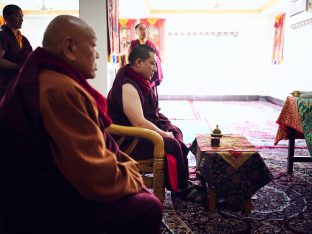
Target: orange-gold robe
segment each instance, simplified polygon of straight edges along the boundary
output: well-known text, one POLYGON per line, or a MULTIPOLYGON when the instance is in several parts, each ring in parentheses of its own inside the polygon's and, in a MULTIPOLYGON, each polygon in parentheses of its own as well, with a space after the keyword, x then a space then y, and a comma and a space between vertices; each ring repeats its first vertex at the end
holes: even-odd
MULTIPOLYGON (((121 152, 112 137, 105 130, 109 122, 104 119, 100 108, 93 90, 88 85, 82 85, 85 81, 83 76, 69 65, 42 48, 37 48, 27 61, 17 78, 8 86, 6 94, 0 104, 0 185, 1 189, 0 198, 0 213, 3 217, 6 225, 12 233, 100 233, 107 231, 111 233, 123 233, 127 231, 141 233, 148 229, 153 233, 158 233, 162 216, 162 207, 158 199, 153 195, 145 190, 141 176, 138 171, 136 162, 121 152), (136 228, 143 223, 143 231, 136 228)), ((100 98, 105 103, 105 97, 100 98)))
POLYGON ((125 154, 118 154, 107 148, 103 134, 99 126, 96 104, 92 97, 75 82, 64 75, 51 71, 45 70, 40 75, 40 108, 46 130, 51 139, 51 148, 53 156, 57 166, 64 175, 77 190, 86 199, 105 203, 117 200, 127 195, 139 192, 142 187, 142 179, 139 173, 136 165, 137 163, 125 154), (121 158, 118 162, 116 154, 121 158))

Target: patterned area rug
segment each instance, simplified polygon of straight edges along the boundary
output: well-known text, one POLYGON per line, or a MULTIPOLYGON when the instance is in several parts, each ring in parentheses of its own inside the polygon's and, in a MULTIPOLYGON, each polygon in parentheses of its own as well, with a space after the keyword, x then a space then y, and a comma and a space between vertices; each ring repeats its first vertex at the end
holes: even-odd
MULTIPOLYGON (((253 144, 260 148, 286 148, 288 143, 288 142, 284 140, 280 141, 278 145, 274 145, 274 141, 278 126, 276 122, 282 107, 265 101, 227 101, 223 102, 217 101, 167 101, 163 100, 160 102, 161 112, 165 114, 175 124, 180 127, 185 137, 185 142, 191 144, 197 134, 206 134, 211 132, 215 127, 217 123, 224 134, 242 134, 253 144)), ((296 147, 301 148, 306 148, 305 140, 296 140, 296 147)))
MULTIPOLYGON (((224 134, 243 134, 257 149, 274 177, 274 181, 261 188, 252 198, 252 212, 248 214, 231 210, 220 199, 217 212, 208 212, 208 202, 196 203, 185 201, 168 191, 165 198, 164 226, 163 233, 280 233, 312 233, 312 163, 294 163, 294 174, 291 176, 286 173, 287 163, 287 150, 288 141, 284 140, 277 145, 273 145, 278 126, 275 122, 278 117, 282 107, 266 102, 259 101, 253 102, 245 102, 193 101, 161 101, 162 112, 170 118, 183 131, 185 143, 191 144, 197 134, 208 134, 218 124, 224 134)), ((309 155, 306 145, 305 140, 296 140, 295 155, 309 155)), ((194 182, 199 183, 194 176, 195 161, 192 155, 189 159, 190 172, 194 182)))
MULTIPOLYGON (((312 167, 311 163, 294 163, 294 176, 289 176, 286 172, 286 161, 287 149, 276 148, 278 149, 264 149, 259 151, 274 177, 274 181, 270 183, 258 191, 252 198, 252 210, 251 214, 245 214, 240 211, 233 211, 227 208, 226 204, 218 203, 218 212, 209 212, 207 202, 197 204, 182 200, 177 196, 168 192, 166 193, 164 221, 168 228, 164 233, 265 233, 312 233, 312 167)), ((304 155, 309 155, 307 150, 300 149, 295 152, 304 155)))

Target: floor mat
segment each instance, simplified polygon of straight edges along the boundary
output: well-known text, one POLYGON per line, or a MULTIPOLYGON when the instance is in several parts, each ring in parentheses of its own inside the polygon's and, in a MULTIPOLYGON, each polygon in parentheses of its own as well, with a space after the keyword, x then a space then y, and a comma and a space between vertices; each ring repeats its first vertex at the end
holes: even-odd
MULTIPOLYGON (((185 201, 167 191, 165 205, 164 220, 173 233, 311 233, 312 227, 312 170, 311 163, 295 163, 294 172, 294 176, 289 176, 286 172, 286 161, 287 149, 267 149, 259 150, 274 177, 274 181, 265 186, 261 189, 253 196, 252 203, 253 208, 251 214, 245 214, 239 211, 231 211, 223 203, 218 203, 218 212, 209 212, 207 202, 199 203, 193 203, 185 201)), ((308 155, 307 150, 297 150, 297 153, 308 155)))
MULTIPOLYGON (((208 134, 218 125, 223 134, 242 134, 253 144, 259 148, 288 148, 288 141, 284 140, 280 141, 278 145, 274 145, 274 140, 277 132, 278 126, 276 122, 282 107, 265 101, 209 101, 161 101, 159 106, 165 106, 162 112, 164 114, 175 124, 180 127, 183 133, 185 142, 189 145, 194 140, 197 134, 208 134), (190 112, 194 112, 191 116, 190 112)), ((305 140, 296 140, 296 148, 307 148, 305 140)))
MULTIPOLYGON (((166 106, 161 113, 167 114, 167 109, 173 123, 181 128, 186 143, 190 144, 195 138, 197 134, 209 134, 214 127, 218 124, 223 133, 242 134, 255 145, 274 177, 274 181, 265 186, 256 193, 252 201, 252 214, 246 214, 228 209, 226 205, 219 203, 219 210, 215 212, 209 212, 207 202, 199 203, 193 203, 183 200, 167 191, 164 206, 164 221, 168 229, 173 233, 290 233, 311 233, 312 227, 312 163, 294 163, 294 173, 292 177, 286 173, 287 166, 288 141, 284 140, 275 146, 274 139, 279 125, 275 124, 282 107, 266 102, 259 101, 253 102, 188 101, 180 102, 176 106, 176 101, 166 101, 166 106)), ((309 155, 306 145, 304 140, 296 140, 295 155, 309 155)), ((189 153, 190 179, 197 183, 195 172, 196 164, 194 156, 189 153)))
POLYGON ((191 102, 186 100, 177 100, 173 101, 169 100, 161 100, 160 103, 160 112, 164 114, 170 119, 175 119, 182 120, 180 119, 186 120, 191 119, 195 119, 197 118, 192 108, 191 102))

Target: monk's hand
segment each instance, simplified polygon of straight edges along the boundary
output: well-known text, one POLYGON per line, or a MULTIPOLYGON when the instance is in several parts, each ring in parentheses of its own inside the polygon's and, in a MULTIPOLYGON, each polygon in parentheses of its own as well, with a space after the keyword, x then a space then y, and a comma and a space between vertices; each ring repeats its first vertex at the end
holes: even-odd
POLYGON ((169 137, 174 138, 173 132, 166 132, 168 136, 169 137))

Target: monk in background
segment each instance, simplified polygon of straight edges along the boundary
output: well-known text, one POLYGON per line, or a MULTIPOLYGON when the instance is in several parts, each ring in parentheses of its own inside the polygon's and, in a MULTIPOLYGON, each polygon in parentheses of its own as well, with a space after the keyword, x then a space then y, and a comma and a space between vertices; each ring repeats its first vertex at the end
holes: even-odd
MULTIPOLYGON (((189 151, 187 147, 183 142, 183 136, 181 130, 176 126, 171 123, 169 119, 159 112, 158 97, 153 90, 151 83, 152 77, 157 70, 156 65, 156 52, 150 47, 146 45, 138 45, 133 48, 129 55, 129 63, 120 69, 117 74, 112 87, 108 95, 108 113, 115 124, 130 126, 141 127, 153 130, 160 134, 163 138, 166 152, 165 159, 165 178, 166 188, 172 191, 176 192, 184 198, 190 201, 199 202, 203 201, 207 197, 199 187, 192 184, 188 181, 189 177, 188 162, 187 156, 189 151)), ((131 154, 134 159, 139 160, 150 159, 149 157, 153 156, 153 145, 147 141, 141 140, 131 154)), ((125 148, 129 145, 130 141, 125 141, 121 147, 121 149, 125 148)))
POLYGON ((144 187, 135 161, 120 151, 116 143, 105 129, 112 123, 106 112, 106 99, 88 84, 87 79, 94 78, 97 67, 96 61, 99 57, 96 47, 96 35, 93 29, 81 19, 73 16, 62 15, 53 19, 46 29, 43 39, 43 47, 39 47, 30 55, 19 74, 9 85, 0 105, 0 189, 0 211, 9 233, 54 234, 64 233, 68 234, 116 233, 159 233, 162 216, 162 203, 144 187))
POLYGON ((150 47, 155 51, 156 55, 156 66, 157 70, 154 73, 152 78, 150 82, 151 87, 156 86, 158 86, 161 82, 163 78, 163 74, 161 64, 161 59, 159 50, 151 40, 147 39, 147 26, 142 23, 140 23, 135 26, 135 31, 138 38, 139 39, 133 40, 131 41, 129 46, 128 49, 128 56, 135 46, 142 44, 146 45, 150 47))
POLYGON ((8 84, 18 73, 21 67, 30 53, 32 52, 32 48, 29 42, 26 37, 22 35, 19 29, 21 29, 23 21, 23 12, 19 6, 10 4, 11 5, 6 5, 3 9, 3 15, 5 22, 5 24, 1 26, 0 37, 0 100, 8 84))

